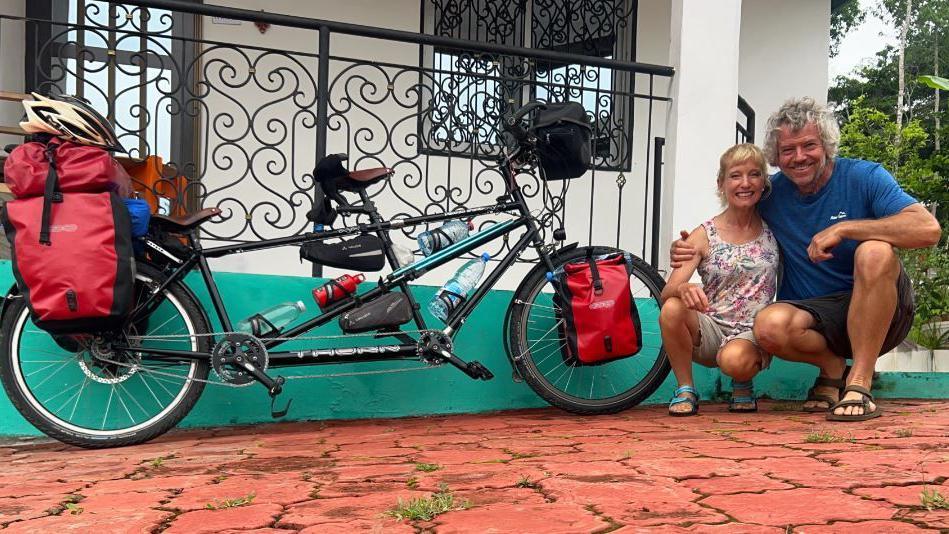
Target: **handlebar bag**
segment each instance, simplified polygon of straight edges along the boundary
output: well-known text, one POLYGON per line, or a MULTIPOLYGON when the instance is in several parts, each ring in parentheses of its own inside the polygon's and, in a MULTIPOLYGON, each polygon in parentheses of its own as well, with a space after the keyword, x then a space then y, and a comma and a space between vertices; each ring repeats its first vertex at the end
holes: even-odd
POLYGON ((329 243, 322 241, 316 241, 304 244, 300 248, 300 257, 314 263, 326 266, 368 272, 380 271, 385 265, 384 244, 378 236, 364 234, 351 239, 344 240, 334 243, 329 243))
POLYGON ((342 315, 339 320, 340 329, 345 333, 361 333, 395 327, 409 322, 412 318, 412 307, 404 293, 400 292, 391 292, 382 295, 342 315))
POLYGON ((632 260, 627 254, 619 253, 597 256, 588 253, 586 258, 566 264, 553 273, 555 314, 561 335, 566 341, 561 350, 564 361, 570 366, 595 365, 638 354, 642 347, 641 324, 635 302, 630 290, 630 276, 632 272, 632 260))
POLYGON ((543 178, 547 180, 560 180, 581 177, 590 167, 592 152, 592 128, 582 105, 574 102, 548 104, 546 108, 536 113, 531 131, 537 138, 536 150, 542 171, 543 178))

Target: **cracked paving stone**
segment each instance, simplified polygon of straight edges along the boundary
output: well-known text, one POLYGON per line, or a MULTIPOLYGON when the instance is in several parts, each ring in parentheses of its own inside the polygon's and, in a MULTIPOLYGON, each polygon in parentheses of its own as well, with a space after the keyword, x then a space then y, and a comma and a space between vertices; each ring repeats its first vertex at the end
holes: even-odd
POLYGON ((846 520, 855 517, 866 519, 891 519, 898 510, 887 503, 865 500, 838 490, 828 489, 799 488, 790 490, 774 490, 759 494, 747 494, 716 495, 702 499, 699 503, 721 510, 738 521, 758 524, 778 526, 846 520))
POLYGON ((241 506, 216 510, 202 510, 183 513, 175 518, 164 534, 190 534, 215 533, 230 527, 239 525, 246 529, 269 527, 282 512, 282 507, 274 504, 260 504, 241 506))

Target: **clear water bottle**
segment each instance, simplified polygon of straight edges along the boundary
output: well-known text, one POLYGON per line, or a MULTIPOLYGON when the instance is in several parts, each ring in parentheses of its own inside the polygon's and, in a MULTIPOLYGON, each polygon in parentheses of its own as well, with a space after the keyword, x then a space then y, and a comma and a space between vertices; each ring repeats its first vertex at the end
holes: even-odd
POLYGON ((398 267, 404 267, 415 262, 415 257, 412 251, 407 248, 393 243, 392 249, 398 263, 398 267))
POLYGON ((462 297, 466 298, 473 288, 477 285, 484 273, 486 264, 490 258, 489 253, 485 253, 478 259, 471 260, 462 266, 451 279, 446 282, 429 303, 429 311, 444 323, 450 314, 461 301, 462 297))
POLYGON ((421 251, 424 256, 429 256, 434 252, 442 249, 467 237, 473 228, 472 223, 459 220, 452 220, 446 222, 437 229, 420 233, 417 238, 421 251))
POLYGON ((279 304, 266 309, 237 323, 237 330, 244 333, 251 334, 257 337, 273 335, 280 332, 283 328, 299 317, 306 309, 305 304, 300 301, 279 304))

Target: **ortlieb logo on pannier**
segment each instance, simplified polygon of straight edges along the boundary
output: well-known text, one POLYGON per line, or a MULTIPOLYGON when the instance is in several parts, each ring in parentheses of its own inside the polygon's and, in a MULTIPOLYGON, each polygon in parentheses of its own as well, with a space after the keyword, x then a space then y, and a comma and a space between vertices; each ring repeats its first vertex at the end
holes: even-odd
POLYGON ((622 253, 593 256, 592 251, 586 258, 566 264, 553 274, 555 312, 562 336, 566 341, 561 350, 564 361, 569 365, 594 365, 634 355, 642 349, 641 325, 635 301, 630 290, 631 258, 622 253))
POLYGON ((101 148, 50 139, 46 142, 29 141, 13 150, 4 165, 4 179, 17 199, 6 202, 0 215, 7 238, 11 244, 13 270, 19 290, 25 296, 35 325, 52 333, 63 334, 111 329, 119 325, 130 311, 133 295, 134 269, 129 215, 125 205, 112 190, 116 164, 109 154, 101 148))

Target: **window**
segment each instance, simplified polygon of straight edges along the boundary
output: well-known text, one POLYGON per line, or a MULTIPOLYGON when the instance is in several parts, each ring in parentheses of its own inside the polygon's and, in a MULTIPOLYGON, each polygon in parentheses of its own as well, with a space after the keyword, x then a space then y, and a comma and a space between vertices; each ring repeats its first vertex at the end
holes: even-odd
POLYGON ((195 161, 195 114, 181 112, 192 80, 183 80, 181 71, 195 55, 194 44, 169 37, 193 37, 196 33, 194 16, 95 0, 49 0, 27 2, 27 17, 43 20, 53 20, 54 24, 36 24, 27 28, 26 86, 28 90, 53 94, 58 93, 75 94, 88 100, 95 109, 104 110, 115 126, 119 139, 132 157, 159 155, 167 162, 188 163, 195 161))
MULTIPOLYGON (((594 121, 597 168, 628 169, 631 163, 628 135, 617 135, 632 130, 632 74, 607 68, 554 62, 529 62, 517 56, 483 56, 465 51, 429 48, 422 64, 432 69, 430 102, 421 102, 424 146, 433 152, 476 157, 496 153, 498 142, 495 124, 500 114, 531 99, 581 102, 594 121)), ((515 48, 533 47, 559 52, 630 61, 635 59, 636 0, 523 0, 519 1, 483 0, 422 0, 424 33, 505 45, 515 48)))

